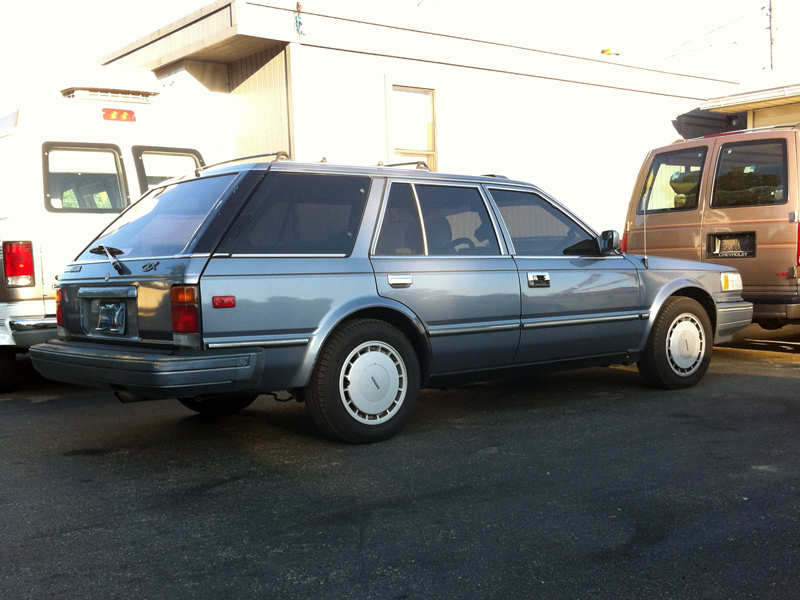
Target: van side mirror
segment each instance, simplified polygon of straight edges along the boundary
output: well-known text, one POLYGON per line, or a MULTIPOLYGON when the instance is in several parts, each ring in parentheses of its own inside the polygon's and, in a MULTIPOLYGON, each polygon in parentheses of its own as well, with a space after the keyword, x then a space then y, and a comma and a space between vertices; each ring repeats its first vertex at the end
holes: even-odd
POLYGON ((620 242, 620 237, 618 232, 614 230, 608 230, 601 233, 598 241, 601 253, 604 255, 612 254, 619 251, 621 247, 620 242))

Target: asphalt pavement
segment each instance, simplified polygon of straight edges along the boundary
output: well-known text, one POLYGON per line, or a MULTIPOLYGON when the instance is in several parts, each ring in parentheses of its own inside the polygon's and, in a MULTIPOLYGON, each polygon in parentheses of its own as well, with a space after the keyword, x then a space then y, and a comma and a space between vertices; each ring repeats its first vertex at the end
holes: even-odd
POLYGON ((399 436, 379 444, 355 447, 327 440, 315 430, 302 405, 263 397, 240 414, 215 420, 195 415, 173 400, 123 405, 107 393, 44 381, 22 359, 16 389, 0 398, 0 599, 64 598, 310 598, 395 599, 465 598, 644 599, 796 598, 800 587, 800 420, 800 328, 771 333, 751 327, 732 345, 716 348, 709 373, 696 388, 671 393, 644 387, 634 367, 592 369, 424 392, 410 424, 399 436))

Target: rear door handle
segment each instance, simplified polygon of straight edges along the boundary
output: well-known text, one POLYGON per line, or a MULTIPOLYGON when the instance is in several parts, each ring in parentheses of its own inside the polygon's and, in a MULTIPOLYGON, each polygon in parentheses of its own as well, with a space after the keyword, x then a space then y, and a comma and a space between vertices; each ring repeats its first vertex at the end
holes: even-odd
POLYGON ((390 287, 397 288, 407 288, 411 286, 413 282, 413 279, 411 275, 391 275, 391 274, 387 276, 387 280, 390 287))
POLYGON ((527 275, 528 288, 546 288, 550 287, 550 278, 549 273, 533 273, 529 272, 527 275))

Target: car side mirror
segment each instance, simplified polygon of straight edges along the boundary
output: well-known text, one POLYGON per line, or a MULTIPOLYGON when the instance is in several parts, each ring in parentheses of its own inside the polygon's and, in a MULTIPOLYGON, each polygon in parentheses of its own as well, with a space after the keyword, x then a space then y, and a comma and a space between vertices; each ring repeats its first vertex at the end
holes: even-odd
POLYGON ((620 242, 620 237, 618 232, 614 230, 608 230, 601 233, 598 241, 601 253, 604 255, 612 254, 619 251, 621 247, 620 242))

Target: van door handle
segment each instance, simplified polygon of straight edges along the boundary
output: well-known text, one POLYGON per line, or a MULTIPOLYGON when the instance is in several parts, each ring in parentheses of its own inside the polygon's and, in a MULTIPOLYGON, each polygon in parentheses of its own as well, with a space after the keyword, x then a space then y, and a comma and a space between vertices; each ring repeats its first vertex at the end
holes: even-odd
POLYGON ((550 288, 550 278, 549 273, 533 273, 529 272, 527 275, 528 288, 550 288))
POLYGON ((407 288, 411 286, 413 282, 413 279, 411 275, 391 275, 391 274, 387 276, 387 280, 390 287, 397 288, 407 288))

